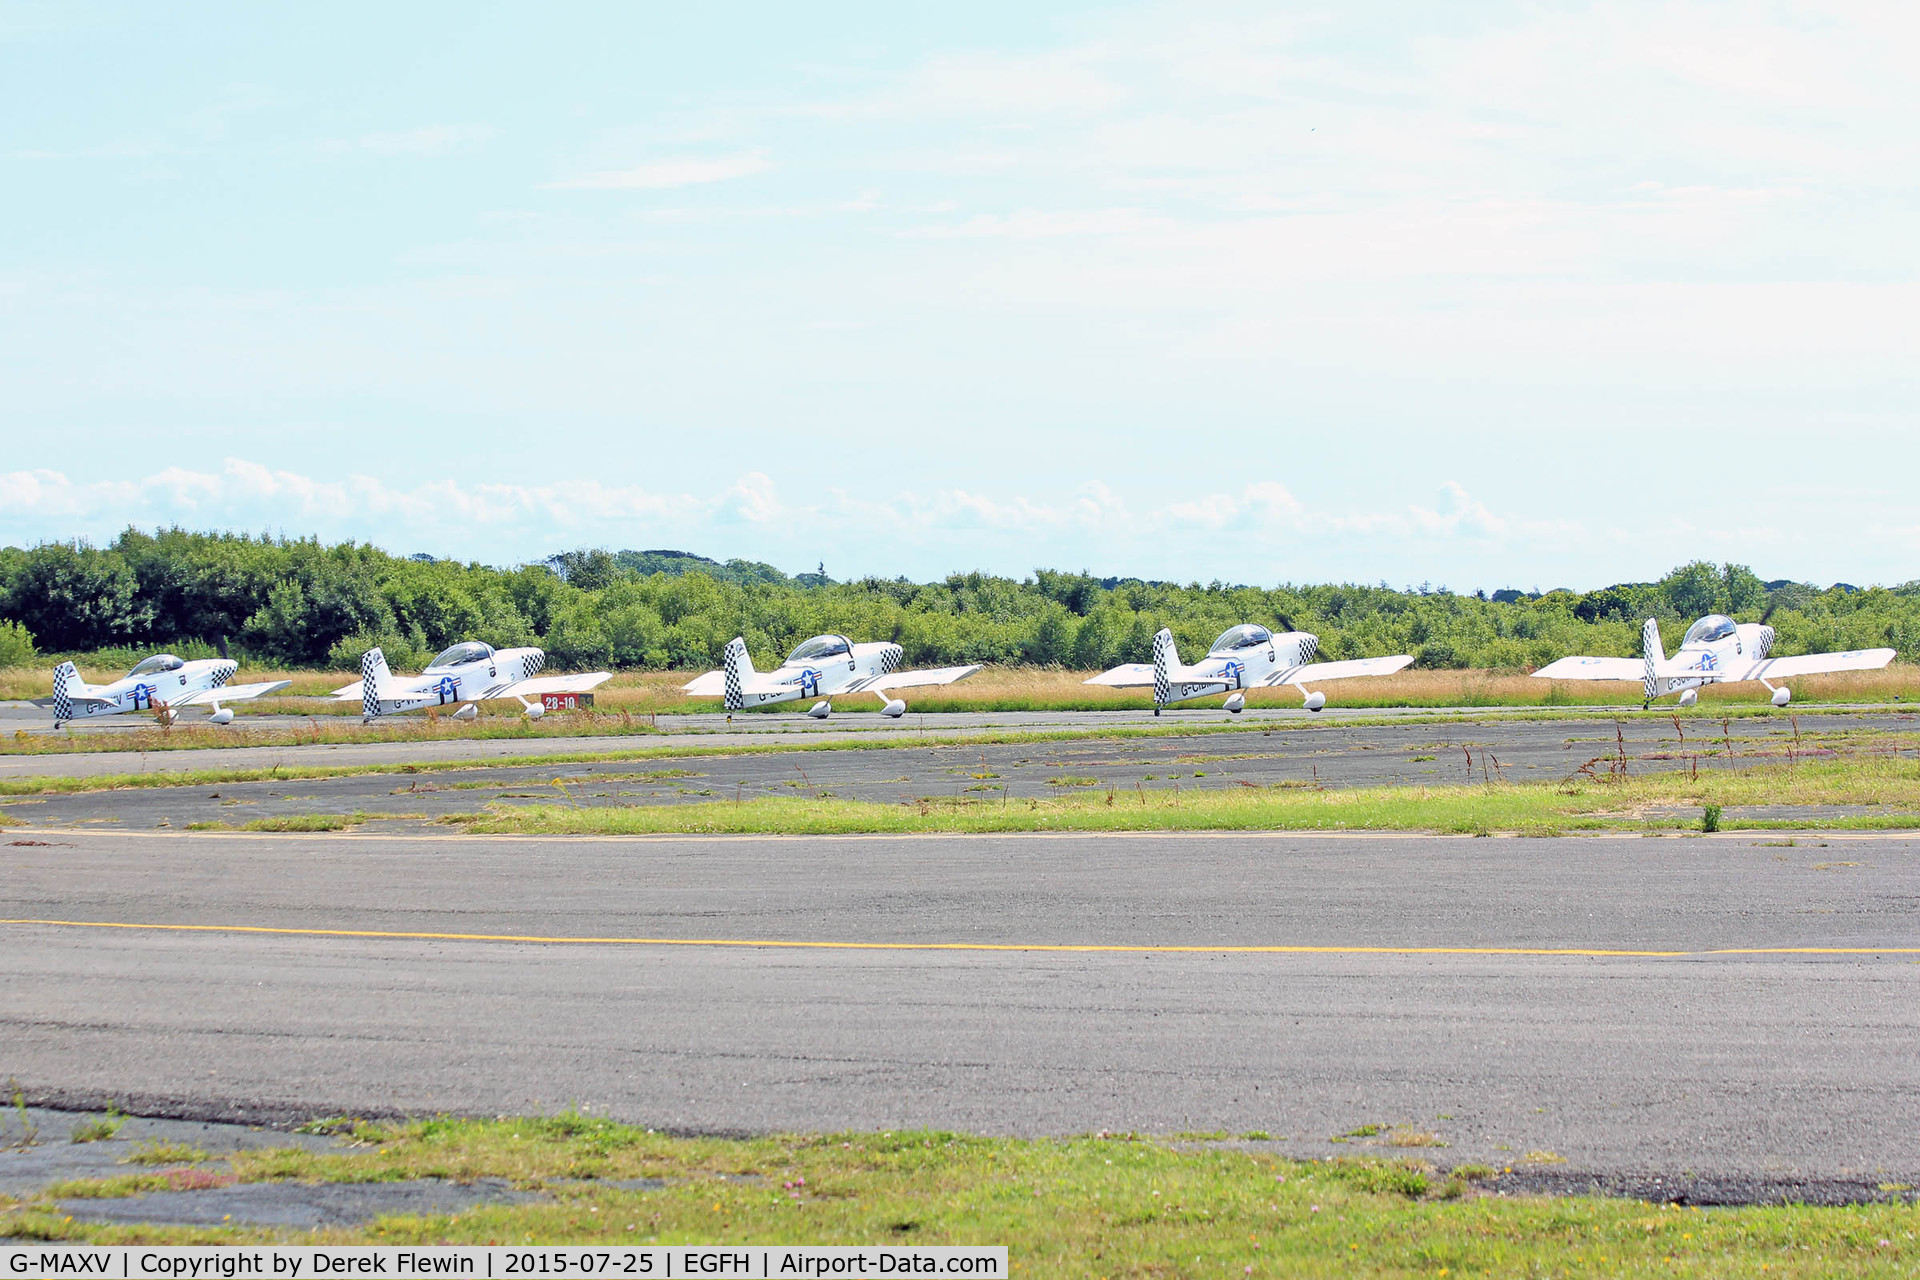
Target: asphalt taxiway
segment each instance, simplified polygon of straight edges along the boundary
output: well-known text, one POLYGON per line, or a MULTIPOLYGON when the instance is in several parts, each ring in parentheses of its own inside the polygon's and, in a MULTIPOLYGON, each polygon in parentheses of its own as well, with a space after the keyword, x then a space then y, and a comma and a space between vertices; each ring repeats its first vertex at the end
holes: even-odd
POLYGON ((38 1101, 256 1121, 344 1113, 511 1113, 580 1106, 661 1127, 721 1131, 932 1126, 997 1133, 1265 1131, 1289 1154, 1397 1153, 1384 1136, 1336 1139, 1366 1125, 1402 1126, 1448 1144, 1418 1154, 1625 1178, 1670 1175, 1913 1183, 1920 1172, 1920 839, 1893 837, 1499 839, 1266 835, 568 839, 132 835, 91 831, 0 840, 0 1067, 38 1101))

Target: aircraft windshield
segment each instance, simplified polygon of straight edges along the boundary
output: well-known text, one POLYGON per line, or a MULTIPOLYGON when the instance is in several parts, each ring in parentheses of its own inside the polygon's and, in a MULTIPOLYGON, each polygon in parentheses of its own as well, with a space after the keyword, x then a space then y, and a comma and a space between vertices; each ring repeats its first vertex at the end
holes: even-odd
POLYGON ((1721 615, 1708 615, 1697 621, 1686 633, 1682 643, 1686 645, 1709 643, 1724 639, 1734 633, 1736 625, 1731 618, 1721 615))
POLYGON ((428 669, 439 669, 464 665, 486 660, 495 653, 491 646, 478 642, 466 642, 452 647, 444 651, 433 660, 428 669))
POLYGON ((183 660, 171 654, 156 654, 140 662, 128 672, 128 677, 154 675, 178 670, 185 665, 183 660))
POLYGON ((830 636, 815 636, 797 647, 786 660, 786 665, 797 665, 820 662, 839 656, 847 655, 850 651, 850 644, 844 637, 830 636))
POLYGON ((1257 625, 1248 624, 1232 628, 1222 634, 1211 646, 1209 653, 1222 653, 1252 648, 1267 644, 1272 638, 1268 629, 1257 625))

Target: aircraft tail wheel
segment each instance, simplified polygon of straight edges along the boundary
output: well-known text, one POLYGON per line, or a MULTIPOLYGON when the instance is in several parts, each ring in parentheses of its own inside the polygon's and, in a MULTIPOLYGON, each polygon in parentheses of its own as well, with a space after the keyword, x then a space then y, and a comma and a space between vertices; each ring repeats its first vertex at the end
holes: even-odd
POLYGON ((1161 708, 1157 706, 1154 709, 1153 714, 1157 717, 1161 715, 1161 708))

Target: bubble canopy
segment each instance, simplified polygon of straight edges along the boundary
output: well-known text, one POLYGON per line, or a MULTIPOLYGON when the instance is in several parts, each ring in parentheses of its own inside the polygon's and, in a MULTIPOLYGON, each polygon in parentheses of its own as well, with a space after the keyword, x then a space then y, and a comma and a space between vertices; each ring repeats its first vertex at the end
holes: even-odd
POLYGON ((1682 641, 1683 646, 1716 642, 1734 634, 1736 627, 1735 622, 1727 616, 1715 614, 1702 617, 1689 628, 1682 641))
POLYGON ((1271 641, 1271 632, 1266 628, 1252 624, 1245 624, 1229 629, 1216 639, 1208 651, 1213 654, 1225 653, 1258 647, 1271 641))
POLYGON ((428 670, 441 669, 470 664, 491 658, 494 653, 493 647, 481 642, 466 642, 449 648, 438 655, 429 666, 428 670))
POLYGON ((832 635, 823 635, 811 638, 801 643, 786 659, 786 665, 796 665, 821 662, 837 657, 850 655, 851 643, 844 637, 832 635))
POLYGON ((137 664, 127 673, 129 678, 139 676, 160 674, 181 669, 185 664, 181 658, 170 654, 159 654, 148 657, 137 664))

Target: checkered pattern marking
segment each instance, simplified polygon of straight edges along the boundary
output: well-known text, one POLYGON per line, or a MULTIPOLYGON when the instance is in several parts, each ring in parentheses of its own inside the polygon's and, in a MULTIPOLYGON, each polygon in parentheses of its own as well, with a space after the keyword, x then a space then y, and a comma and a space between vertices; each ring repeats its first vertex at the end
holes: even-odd
POLYGON ((73 719, 72 686, 80 682, 77 669, 72 662, 63 662, 55 669, 53 694, 56 725, 73 719))
POLYGON ((1310 633, 1303 633, 1299 642, 1299 656, 1297 665, 1304 665, 1312 661, 1319 651, 1319 642, 1317 636, 1310 633))
POLYGON ((1178 661, 1174 639, 1170 631, 1163 628, 1155 634, 1153 643, 1154 699, 1157 705, 1164 705, 1173 701, 1173 692, 1169 671, 1178 661))
POLYGON ((522 655, 521 663, 523 671, 521 679, 530 679, 545 666, 545 651, 538 649, 531 649, 522 655))
POLYGON ((1755 650, 1751 656, 1756 661, 1766 658, 1769 654, 1776 635, 1775 631, 1771 626, 1762 625, 1759 629, 1755 650))
POLYGON ((748 664, 747 648, 742 638, 736 637, 727 644, 724 653, 724 706, 727 711, 737 711, 744 709, 744 671, 748 664))
POLYGON ((210 688, 217 689, 225 686, 237 671, 237 663, 223 663, 212 670, 210 688))
POLYGON ((361 662, 363 716, 369 720, 380 715, 380 703, 377 673, 385 667, 384 654, 378 646, 363 654, 361 662))
POLYGON ((890 674, 898 668, 902 660, 904 651, 902 647, 896 644, 888 644, 881 653, 879 664, 879 675, 890 674))
POLYGON ((1643 649, 1644 667, 1643 686, 1646 699, 1651 700, 1658 696, 1659 680, 1657 673, 1658 655, 1663 653, 1657 620, 1648 618, 1643 627, 1643 649))

